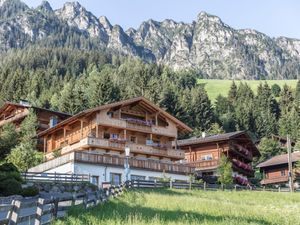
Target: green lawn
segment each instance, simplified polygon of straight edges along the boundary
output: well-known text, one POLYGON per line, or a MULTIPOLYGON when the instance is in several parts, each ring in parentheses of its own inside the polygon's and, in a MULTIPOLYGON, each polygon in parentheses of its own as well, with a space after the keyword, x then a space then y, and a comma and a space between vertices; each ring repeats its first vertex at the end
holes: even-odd
POLYGON ((295 225, 300 224, 300 194, 258 192, 241 191, 243 192, 218 191, 214 192, 210 191, 205 192, 197 190, 192 191, 184 190, 131 190, 125 194, 107 203, 85 211, 80 207, 75 207, 69 212, 69 216, 55 223, 57 225, 69 224, 78 225, 82 224, 105 225, 119 224, 146 225, 171 224, 181 225, 200 224, 211 225, 215 224, 222 225, 242 225, 246 224, 257 225, 295 225))
MULTIPOLYGON (((211 100, 213 100, 220 94, 224 96, 226 96, 232 83, 232 80, 216 80, 210 79, 212 80, 204 79, 200 79, 199 82, 201 84, 205 84, 205 87, 211 100)), ((293 88, 297 87, 296 86, 297 80, 266 80, 267 83, 271 86, 276 83, 282 87, 285 83, 293 88)), ((264 83, 266 81, 252 80, 245 80, 241 81, 235 81, 237 85, 241 82, 247 82, 248 84, 252 89, 252 90, 256 92, 257 88, 260 83, 264 83)))

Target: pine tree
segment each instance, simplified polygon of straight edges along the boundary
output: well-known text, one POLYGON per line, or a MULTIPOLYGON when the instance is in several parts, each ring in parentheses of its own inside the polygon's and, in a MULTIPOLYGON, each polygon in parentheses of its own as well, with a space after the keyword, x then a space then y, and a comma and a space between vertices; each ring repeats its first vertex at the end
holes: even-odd
POLYGON ((18 145, 12 149, 10 153, 7 157, 7 161, 12 163, 21 171, 27 171, 29 168, 34 166, 42 162, 42 158, 43 158, 42 154, 37 152, 36 148, 37 142, 35 136, 36 138, 36 129, 38 124, 37 117, 32 109, 30 109, 29 114, 23 121, 21 124, 20 129, 20 141, 18 145))
POLYGON ((212 107, 211 102, 208 97, 207 93, 204 88, 200 86, 200 87, 193 88, 191 91, 191 101, 189 104, 190 119, 192 123, 192 126, 199 130, 204 131, 209 129, 213 121, 214 117, 213 111, 212 107))
POLYGON ((259 144, 259 148, 261 155, 258 161, 256 162, 258 163, 262 162, 274 156, 281 154, 285 152, 285 150, 281 148, 278 142, 278 141, 269 138, 263 137, 265 138, 262 138, 259 144))
POLYGON ((0 161, 4 159, 10 152, 12 148, 13 148, 17 145, 18 141, 18 133, 16 132, 16 128, 14 124, 10 123, 8 123, 3 126, 0 132, 0 161))
POLYGON ((299 79, 296 86, 295 93, 295 103, 299 113, 300 113, 300 79, 299 79))
POLYGON ((236 99, 237 95, 237 90, 238 90, 237 86, 233 80, 232 83, 230 87, 230 89, 228 93, 228 101, 229 101, 231 105, 233 105, 236 99))

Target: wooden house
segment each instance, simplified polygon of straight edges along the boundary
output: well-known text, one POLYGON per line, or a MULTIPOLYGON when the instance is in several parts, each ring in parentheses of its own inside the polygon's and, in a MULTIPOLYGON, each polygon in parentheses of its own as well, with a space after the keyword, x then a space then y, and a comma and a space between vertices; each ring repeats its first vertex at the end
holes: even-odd
MULTIPOLYGON (((261 163, 257 166, 263 174, 263 178, 261 182, 262 185, 282 185, 280 184, 287 185, 288 183, 288 154, 284 154, 276 156, 275 156, 266 161, 261 163)), ((295 181, 295 186, 299 187, 300 175, 300 171, 296 169, 295 168, 296 162, 300 160, 300 152, 293 152, 292 155, 292 162, 294 171, 293 172, 293 178, 296 182, 295 181)))
POLYGON ((139 97, 101 106, 81 112, 63 121, 57 125, 42 132, 38 136, 44 140, 44 152, 48 161, 30 170, 37 172, 47 172, 80 173, 91 174, 94 183, 111 182, 115 184, 125 180, 124 172, 125 148, 130 148, 130 157, 129 161, 131 168, 131 175, 132 179, 155 179, 162 178, 164 172, 169 178, 181 180, 186 180, 188 174, 192 172, 192 167, 177 162, 185 157, 184 151, 172 147, 172 144, 177 142, 178 133, 192 132, 192 129, 143 97, 139 97))
MULTIPOLYGON (((51 110, 30 105, 27 101, 21 101, 18 103, 6 102, 0 109, 0 128, 9 123, 13 123, 16 127, 17 131, 20 129, 20 125, 25 118, 27 117, 30 112, 29 110, 32 109, 35 113, 37 117, 38 122, 37 127, 37 133, 41 132, 47 129, 56 125, 62 121, 72 116, 69 114, 51 110)), ((39 150, 43 150, 43 142, 38 138, 37 147, 39 150)))
POLYGON ((4 125, 8 123, 12 123, 15 124, 16 128, 19 129, 20 125, 29 113, 29 109, 33 109, 37 116, 38 121, 37 128, 37 133, 38 133, 47 129, 52 126, 54 126, 60 122, 70 117, 72 115, 65 113, 59 112, 43 108, 32 106, 26 101, 20 101, 19 105, 18 103, 6 102, 0 109, 0 128, 4 126, 4 125))
POLYGON ((183 150, 185 150, 185 158, 187 165, 194 166, 198 177, 210 182, 215 182, 218 174, 217 170, 220 164, 220 159, 223 154, 232 162, 233 176, 236 182, 243 185, 248 185, 248 178, 254 176, 254 171, 252 167, 252 163, 253 157, 261 156, 258 150, 247 133, 240 131, 236 132, 209 136, 198 138, 192 138, 178 141, 178 146, 183 150))

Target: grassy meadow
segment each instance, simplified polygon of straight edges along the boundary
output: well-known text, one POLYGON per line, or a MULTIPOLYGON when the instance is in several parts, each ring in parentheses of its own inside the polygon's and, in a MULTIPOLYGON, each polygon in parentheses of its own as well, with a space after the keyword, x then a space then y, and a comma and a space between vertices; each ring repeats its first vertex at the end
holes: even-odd
POLYGON ((161 224, 192 225, 200 224, 209 225, 249 225, 295 225, 300 224, 300 194, 259 192, 241 191, 243 192, 218 191, 214 192, 210 191, 205 192, 198 190, 169 190, 171 189, 159 190, 138 190, 130 191, 121 196, 106 203, 90 209, 86 211, 80 206, 76 206, 69 211, 68 217, 54 223, 56 225, 84 225, 88 224, 99 225, 127 224, 134 225, 157 225, 161 224))
MULTIPOLYGON (((224 96, 226 96, 229 90, 232 83, 232 80, 224 80, 210 79, 212 80, 204 79, 199 79, 199 84, 204 84, 207 92, 211 100, 214 101, 216 97, 220 94, 224 96)), ((277 84, 281 87, 285 84, 289 85, 293 88, 295 88, 297 83, 297 80, 266 80, 267 83, 271 86, 276 83, 277 84)), ((266 81, 256 80, 244 80, 240 81, 238 80, 236 81, 235 81, 237 85, 241 82, 246 82, 251 87, 254 92, 256 92, 257 88, 260 83, 264 83, 266 81)))

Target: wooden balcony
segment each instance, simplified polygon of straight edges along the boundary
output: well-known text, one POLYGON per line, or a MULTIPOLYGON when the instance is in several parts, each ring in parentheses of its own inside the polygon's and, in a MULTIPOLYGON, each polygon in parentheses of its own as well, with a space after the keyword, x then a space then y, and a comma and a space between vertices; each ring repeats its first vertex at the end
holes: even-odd
POLYGON ((252 162, 253 157, 252 152, 249 151, 249 150, 242 146, 237 144, 231 144, 229 150, 231 152, 239 156, 244 158, 245 159, 249 162, 252 162))
POLYGON ((151 126, 144 125, 140 124, 136 124, 131 122, 126 121, 126 120, 107 118, 108 119, 98 121, 99 125, 102 125, 115 127, 132 130, 148 133, 151 133, 159 135, 174 137, 177 137, 177 131, 172 131, 167 128, 153 125, 151 126))
POLYGON ((119 142, 107 139, 102 139, 90 137, 88 137, 83 139, 79 142, 62 148, 62 154, 64 154, 72 151, 90 147, 97 147, 107 149, 113 149, 118 150, 123 152, 126 145, 130 148, 132 153, 137 153, 150 155, 162 157, 168 157, 178 159, 184 159, 184 151, 180 150, 169 149, 160 149, 156 147, 151 146, 125 142, 119 142))
POLYGON ((213 160, 203 160, 192 162, 187 163, 187 165, 188 165, 192 166, 196 168, 196 170, 204 170, 215 169, 217 168, 219 164, 219 160, 215 159, 213 160))
POLYGON ((0 121, 0 126, 3 126, 5 124, 16 121, 25 117, 29 114, 29 111, 25 111, 14 115, 10 117, 0 121))
MULTIPOLYGON (((173 163, 168 163, 162 162, 155 160, 144 160, 132 158, 131 159, 130 157, 129 162, 131 168, 136 168, 155 171, 163 172, 163 171, 172 173, 185 174, 189 174, 194 172, 194 168, 190 166, 173 163)), ((125 158, 111 155, 105 155, 89 153, 77 152, 75 152, 75 154, 74 161, 84 163, 107 165, 118 166, 123 167, 125 158)))
POLYGON ((261 182, 262 185, 273 184, 283 183, 287 183, 288 181, 288 176, 280 176, 282 177, 267 178, 263 179, 261 182))

